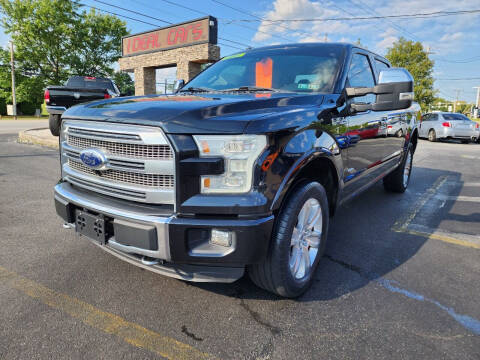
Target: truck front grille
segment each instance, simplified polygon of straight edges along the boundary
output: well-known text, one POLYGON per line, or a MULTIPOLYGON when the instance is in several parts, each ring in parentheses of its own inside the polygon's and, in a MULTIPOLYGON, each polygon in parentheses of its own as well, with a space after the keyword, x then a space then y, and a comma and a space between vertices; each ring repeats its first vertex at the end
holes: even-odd
POLYGON ((120 142, 107 141, 70 135, 67 135, 67 144, 78 149, 97 148, 104 149, 108 154, 134 158, 160 159, 164 160, 173 159, 173 154, 169 145, 152 145, 136 144, 120 142))
POLYGON ((154 127, 65 119, 62 124, 61 145, 62 177, 65 181, 89 191, 96 192, 116 197, 140 202, 160 204, 174 204, 175 182, 175 165, 174 152, 162 130, 154 127), (81 151, 86 149, 94 149, 101 152, 105 155, 106 161, 102 170, 96 170, 83 163, 80 158, 81 151))
POLYGON ((79 162, 69 159, 68 161, 68 165, 71 169, 93 176, 103 179, 112 180, 112 181, 126 183, 144 186, 173 189, 174 185, 174 175, 149 174, 137 173, 124 171, 114 170, 109 169, 109 170, 100 171, 91 169, 79 162))

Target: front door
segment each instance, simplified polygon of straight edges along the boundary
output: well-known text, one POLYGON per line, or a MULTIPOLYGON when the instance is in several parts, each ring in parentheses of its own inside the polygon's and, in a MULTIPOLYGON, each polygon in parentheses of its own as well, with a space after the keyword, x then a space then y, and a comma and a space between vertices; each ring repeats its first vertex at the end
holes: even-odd
MULTIPOLYGON (((345 134, 349 140, 349 145, 347 149, 347 164, 344 175, 345 188, 344 190, 347 197, 353 195, 358 190, 372 181, 381 174, 382 162, 385 156, 385 141, 387 134, 387 120, 388 112, 382 112, 366 111, 347 116, 347 133, 345 134)), ((346 87, 371 87, 375 86, 375 79, 370 60, 367 54, 360 51, 353 54, 348 74, 346 87)), ((353 98, 349 101, 356 103, 374 103, 376 98, 374 94, 370 94, 365 96, 353 98)))

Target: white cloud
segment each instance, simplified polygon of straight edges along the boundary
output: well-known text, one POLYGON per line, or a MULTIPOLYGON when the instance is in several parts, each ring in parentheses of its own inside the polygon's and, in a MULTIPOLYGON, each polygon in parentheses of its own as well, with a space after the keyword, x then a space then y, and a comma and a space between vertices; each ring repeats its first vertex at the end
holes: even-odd
MULTIPOLYGON (((337 11, 327 9, 318 2, 312 2, 308 0, 276 0, 273 4, 273 9, 267 12, 263 17, 266 20, 292 19, 317 18, 337 15, 337 11)), ((283 34, 289 36, 295 33, 301 34, 300 37, 308 36, 303 28, 305 23, 300 22, 282 23, 280 25, 266 21, 262 21, 259 26, 257 33, 254 36, 253 41, 259 42, 268 40, 277 33, 283 34), (302 30, 299 32, 295 30, 302 30)), ((310 31, 315 39, 319 29, 317 24, 311 25, 310 23, 309 27, 313 27, 310 31)))

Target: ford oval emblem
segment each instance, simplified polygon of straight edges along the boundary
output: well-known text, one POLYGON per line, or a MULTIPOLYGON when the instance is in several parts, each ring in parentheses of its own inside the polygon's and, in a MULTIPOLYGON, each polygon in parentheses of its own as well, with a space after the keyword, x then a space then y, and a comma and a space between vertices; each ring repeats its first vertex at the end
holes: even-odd
POLYGON ((81 151, 79 156, 82 163, 89 167, 94 169, 98 169, 102 168, 105 164, 107 159, 106 158, 104 154, 100 150, 96 149, 86 149, 82 151, 81 151))

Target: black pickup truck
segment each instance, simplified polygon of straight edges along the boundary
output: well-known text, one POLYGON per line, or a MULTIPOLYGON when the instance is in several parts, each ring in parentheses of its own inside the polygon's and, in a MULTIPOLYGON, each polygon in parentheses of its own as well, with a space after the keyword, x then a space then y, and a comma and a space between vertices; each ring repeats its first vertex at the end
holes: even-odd
POLYGON ((107 99, 120 96, 120 92, 112 79, 88 76, 74 76, 69 78, 64 86, 49 86, 45 89, 44 96, 47 110, 49 114, 49 125, 51 133, 55 136, 59 136, 61 116, 65 110, 74 105, 90 101, 101 99, 107 99))
POLYGON ((279 45, 249 50, 226 57, 206 69, 173 95, 130 97, 97 101, 73 107, 64 113, 60 137, 61 179, 55 187, 55 207, 65 226, 89 238, 102 249, 130 263, 161 274, 191 281, 233 282, 243 276, 246 270, 256 285, 285 297, 299 297, 309 286, 327 245, 329 220, 337 207, 381 179, 387 191, 404 192, 408 186, 418 137, 416 124, 420 108, 413 100, 413 79, 406 70, 392 67, 385 58, 353 45, 328 43, 279 45), (388 131, 390 122, 400 126, 401 132, 388 131))

